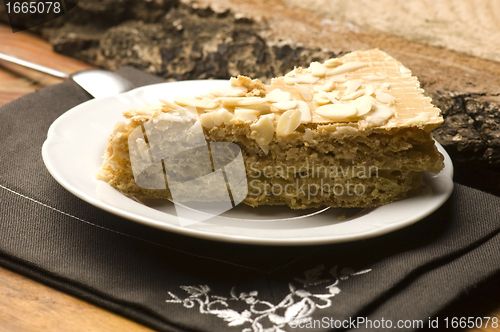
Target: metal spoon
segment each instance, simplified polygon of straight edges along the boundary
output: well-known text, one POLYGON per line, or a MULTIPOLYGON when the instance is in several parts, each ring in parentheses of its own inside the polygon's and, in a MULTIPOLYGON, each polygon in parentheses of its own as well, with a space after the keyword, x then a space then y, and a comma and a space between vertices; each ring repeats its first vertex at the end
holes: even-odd
POLYGON ((96 69, 89 70, 85 70, 71 74, 63 72, 27 61, 13 56, 2 53, 0 53, 0 59, 20 65, 32 69, 63 79, 71 79, 79 85, 95 98, 99 98, 113 95, 133 89, 135 86, 131 83, 122 77, 109 71, 96 69))

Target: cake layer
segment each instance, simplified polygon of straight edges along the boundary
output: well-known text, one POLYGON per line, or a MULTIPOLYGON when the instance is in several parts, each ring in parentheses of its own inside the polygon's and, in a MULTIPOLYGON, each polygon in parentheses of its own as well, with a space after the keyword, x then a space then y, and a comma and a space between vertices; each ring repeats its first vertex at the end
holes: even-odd
MULTIPOLYGON (((268 154, 264 154, 255 142, 245 145, 246 140, 237 135, 225 134, 226 141, 236 141, 241 149, 245 165, 248 193, 243 202, 251 206, 266 205, 287 205, 293 209, 324 206, 341 207, 370 207, 388 203, 407 196, 418 191, 422 185, 420 171, 413 171, 412 168, 423 169, 432 165, 437 168, 442 162, 440 155, 436 153, 432 164, 429 156, 435 147, 433 143, 426 147, 428 151, 424 153, 415 147, 418 143, 421 148, 430 142, 427 134, 419 135, 406 131, 405 135, 370 134, 382 136, 376 139, 365 136, 358 136, 343 140, 338 137, 334 140, 326 136, 319 141, 325 144, 313 143, 306 147, 302 141, 287 140, 286 144, 279 142, 272 144, 268 154), (360 150, 364 143, 368 145, 366 158, 340 158, 353 148, 360 150), (393 140, 401 143, 381 144, 385 138, 389 143, 393 140), (392 164, 387 163, 390 155, 395 156, 392 164), (383 156, 381 163, 375 156, 383 156), (344 144, 349 145, 344 149, 340 148, 344 144), (293 148, 292 143, 298 146, 293 148)), ((182 174, 186 177, 175 179, 180 183, 202 177, 212 170, 194 172, 191 166, 199 164, 203 149, 193 148, 186 154, 180 154, 170 163, 174 169, 164 164, 159 178, 157 169, 144 170, 141 175, 166 184, 166 190, 145 189, 137 185, 131 165, 129 145, 132 134, 138 127, 143 135, 142 124, 149 118, 143 114, 128 123, 117 126, 107 147, 105 163, 99 174, 100 178, 126 194, 138 197, 142 196, 172 199, 164 173, 182 174)), ((197 183, 197 200, 210 202, 214 197, 218 197, 217 187, 205 179, 206 183, 197 183)), ((193 199, 193 193, 188 185, 184 185, 185 192, 177 192, 176 200, 181 202, 193 199)), ((205 133, 207 141, 214 142, 210 135, 205 133)), ((225 163, 212 156, 215 163, 225 163)), ((160 120, 156 125, 156 129, 162 126, 160 120)))
POLYGON ((397 130, 374 130, 359 132, 354 136, 339 132, 338 128, 331 128, 319 125, 308 127, 310 131, 310 138, 305 141, 303 131, 299 128, 284 139, 278 139, 269 144, 268 153, 264 152, 256 141, 251 138, 251 130, 246 126, 230 126, 222 125, 215 131, 207 131, 206 136, 208 141, 224 141, 237 143, 243 148, 244 154, 249 163, 258 162, 264 165, 289 165, 302 166, 307 162, 316 165, 344 165, 345 163, 369 166, 375 166, 381 169, 395 169, 402 170, 439 172, 443 167, 443 157, 438 151, 430 133, 417 129, 410 128, 397 130))

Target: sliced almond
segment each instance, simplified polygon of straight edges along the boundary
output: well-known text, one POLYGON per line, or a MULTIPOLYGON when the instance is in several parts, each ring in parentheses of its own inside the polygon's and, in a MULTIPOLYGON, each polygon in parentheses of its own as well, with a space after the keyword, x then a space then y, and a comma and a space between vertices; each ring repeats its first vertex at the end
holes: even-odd
POLYGON ((240 86, 231 86, 227 87, 222 87, 212 90, 210 93, 218 97, 241 97, 245 96, 248 91, 246 87, 240 86))
POLYGON ((228 107, 249 106, 266 104, 268 102, 266 98, 256 97, 220 97, 214 100, 217 101, 221 101, 223 105, 223 106, 228 107))
POLYGON ((262 113, 269 112, 270 110, 270 104, 266 98, 256 97, 221 97, 216 99, 216 101, 221 101, 224 107, 241 107, 258 111, 262 113))
POLYGON ((303 99, 307 102, 308 102, 312 101, 313 97, 313 96, 311 92, 308 88, 304 86, 299 84, 295 84, 295 86, 301 95, 303 99))
POLYGON ((303 75, 305 76, 286 77, 284 77, 284 80, 285 84, 289 84, 292 85, 296 83, 301 84, 312 84, 316 83, 319 79, 319 77, 309 76, 303 75))
MULTIPOLYGON (((127 117, 142 116, 152 116, 156 113, 161 113, 162 108, 163 110, 163 105, 159 104, 149 104, 151 105, 147 105, 135 108, 129 111, 127 111, 123 114, 127 117)), ((179 108, 181 107, 176 107, 179 108)))
POLYGON ((267 117, 272 121, 274 120, 276 116, 275 115, 274 113, 268 113, 270 114, 261 115, 261 117, 267 117))
POLYGON ((362 62, 348 62, 337 67, 327 73, 327 76, 333 76, 342 74, 354 71, 368 66, 368 63, 362 62))
POLYGON ((353 100, 358 98, 359 97, 364 95, 365 94, 365 90, 364 89, 353 92, 347 95, 345 95, 340 99, 343 101, 353 100))
POLYGON ((231 113, 227 110, 223 108, 217 111, 221 116, 224 123, 229 123, 233 117, 233 114, 231 113))
POLYGON ((205 113, 200 115, 200 123, 201 123, 203 127, 210 129, 211 128, 215 126, 211 113, 205 113))
POLYGON ((236 107, 234 112, 234 116, 238 119, 245 121, 249 121, 252 122, 256 120, 259 114, 259 112, 255 110, 244 108, 236 107))
POLYGON ((339 103, 339 100, 337 99, 340 91, 332 91, 334 92, 325 93, 324 95, 333 103, 339 103))
POLYGON ((298 109, 301 113, 301 120, 300 118, 301 123, 307 123, 311 121, 311 113, 309 105, 306 102, 302 101, 298 101, 298 109))
POLYGON ((344 83, 344 86, 346 86, 346 89, 344 93, 346 95, 350 94, 354 92, 361 86, 362 82, 360 79, 355 79, 357 80, 350 80, 344 83))
POLYGON ((327 67, 322 64, 318 62, 312 62, 310 65, 311 72, 312 76, 319 77, 324 77, 326 74, 328 69, 327 68, 327 67))
POLYGON ((327 67, 336 67, 340 65, 342 63, 336 58, 331 58, 333 59, 326 60, 323 64, 327 67))
POLYGON ((420 113, 414 118, 409 120, 412 120, 412 122, 417 123, 427 122, 431 119, 430 118, 429 114, 424 113, 420 113))
MULTIPOLYGON (((347 81, 347 76, 344 74, 340 75, 336 75, 329 78, 329 79, 331 82, 342 83, 347 81)), ((327 72, 327 76, 330 76, 332 75, 328 75, 328 73, 327 72)))
POLYGON ((269 102, 274 103, 292 100, 292 97, 290 93, 285 91, 283 91, 280 89, 275 89, 268 93, 267 92, 266 98, 269 102))
POLYGON ((224 122, 221 114, 217 112, 210 112, 210 113, 212 117, 213 122, 215 126, 219 126, 224 122))
POLYGON ((277 136, 285 136, 289 135, 294 132, 301 123, 301 119, 302 113, 298 110, 288 110, 282 114, 278 121, 276 130, 277 136))
POLYGON ((379 90, 375 92, 375 93, 377 101, 390 105, 394 104, 395 100, 394 96, 393 96, 388 93, 379 90))
MULTIPOLYGON (((178 107, 177 109, 160 114, 166 119, 168 118, 168 121, 177 122, 186 122, 199 118, 198 112, 196 108, 197 107, 188 106, 184 107, 178 107)), ((126 116, 126 113, 124 113, 124 116, 126 116)))
POLYGON ((375 101, 374 98, 366 95, 360 97, 353 101, 353 106, 356 108, 358 117, 370 112, 375 101))
POLYGON ((381 126, 394 114, 394 110, 391 108, 387 106, 378 104, 375 104, 373 113, 366 117, 366 119, 367 123, 371 126, 381 126))
POLYGON ((335 88, 336 84, 336 82, 332 81, 329 82, 324 85, 323 84, 322 90, 326 92, 330 92, 331 91, 335 88))
POLYGON ((175 103, 181 106, 190 106, 203 109, 211 109, 215 108, 220 105, 219 104, 219 103, 213 100, 207 98, 201 99, 202 100, 196 98, 190 97, 178 97, 174 99, 175 103))
POLYGON ((275 103, 274 102, 271 106, 275 107, 277 110, 284 111, 292 109, 296 107, 298 103, 296 100, 292 100, 288 101, 283 101, 275 103))
POLYGON ((350 104, 330 104, 328 105, 320 106, 315 110, 316 114, 328 119, 339 122, 350 122, 352 117, 356 116, 357 112, 356 108, 350 104))
POLYGON ((330 99, 325 95, 327 94, 323 92, 319 92, 314 95, 313 99, 317 104, 321 106, 324 105, 331 103, 330 99))
POLYGON ((162 109, 165 111, 172 111, 182 107, 174 103, 164 100, 160 98, 159 99, 159 100, 162 104, 162 109))
POLYGON ((313 87, 313 91, 316 92, 325 91, 323 92, 328 92, 332 91, 335 87, 336 83, 332 81, 329 81, 323 85, 315 86, 313 87))
POLYGON ((250 125, 250 129, 252 130, 252 136, 260 146, 267 145, 272 141, 274 133, 274 128, 272 120, 268 116, 263 116, 254 124, 250 125))
POLYGON ((375 92, 375 89, 373 85, 371 84, 367 84, 365 88, 365 95, 370 96, 375 92))

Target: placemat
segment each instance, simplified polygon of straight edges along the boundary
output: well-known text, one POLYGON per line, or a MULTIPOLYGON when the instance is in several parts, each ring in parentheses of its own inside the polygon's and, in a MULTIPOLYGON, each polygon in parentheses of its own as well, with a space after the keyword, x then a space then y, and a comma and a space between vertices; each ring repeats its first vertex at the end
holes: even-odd
MULTIPOLYGON (((111 215, 80 200, 61 187, 50 175, 42 163, 41 148, 50 124, 59 116, 74 106, 90 99, 89 95, 71 81, 45 88, 0 107, 0 156, 3 166, 0 173, 0 264, 6 267, 126 316, 160 331, 292 331, 300 320, 296 330, 323 331, 337 329, 371 329, 366 323, 353 326, 353 321, 371 320, 373 330, 381 319, 391 320, 392 326, 381 330, 414 331, 420 326, 397 327, 398 320, 421 320, 424 326, 444 308, 462 298, 486 280, 497 277, 500 270, 500 198, 457 184, 451 198, 435 213, 414 225, 393 233, 363 241, 331 245, 296 247, 272 247, 222 243, 186 237, 154 229, 111 215)), ((161 82, 161 79, 132 68, 122 68, 118 73, 138 86, 161 82)))

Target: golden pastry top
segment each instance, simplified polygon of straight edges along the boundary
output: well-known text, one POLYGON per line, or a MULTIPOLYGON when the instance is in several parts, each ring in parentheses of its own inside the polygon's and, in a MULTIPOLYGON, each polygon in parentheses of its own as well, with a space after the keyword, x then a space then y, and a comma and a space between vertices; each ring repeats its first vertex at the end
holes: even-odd
MULTIPOLYGON (((219 88, 203 96, 174 98, 174 102, 162 101, 161 112, 174 112, 180 107, 194 107, 202 125, 208 129, 225 124, 249 125, 254 139, 263 147, 270 143, 275 133, 277 137, 291 135, 302 123, 307 127, 314 125, 346 128, 351 127, 350 133, 375 129, 395 129, 416 127, 429 132, 443 122, 440 110, 433 106, 429 97, 424 96, 418 80, 409 69, 387 54, 377 49, 353 52, 341 57, 328 60, 322 63, 318 62, 311 63, 308 68, 296 68, 284 76, 272 79, 271 84, 266 86, 262 82, 241 76, 231 79, 229 87, 219 88)), ((144 112, 139 109, 131 113, 144 112)))

